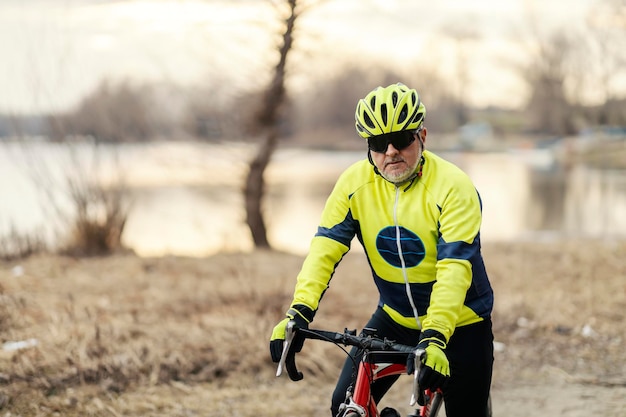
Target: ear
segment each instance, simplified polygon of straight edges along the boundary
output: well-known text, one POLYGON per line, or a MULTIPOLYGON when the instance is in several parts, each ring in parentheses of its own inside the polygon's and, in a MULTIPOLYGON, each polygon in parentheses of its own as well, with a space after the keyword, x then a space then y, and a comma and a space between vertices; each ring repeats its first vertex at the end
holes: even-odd
POLYGON ((424 144, 426 143, 427 135, 427 128, 425 127, 423 127, 420 133, 420 137, 423 145, 424 144))

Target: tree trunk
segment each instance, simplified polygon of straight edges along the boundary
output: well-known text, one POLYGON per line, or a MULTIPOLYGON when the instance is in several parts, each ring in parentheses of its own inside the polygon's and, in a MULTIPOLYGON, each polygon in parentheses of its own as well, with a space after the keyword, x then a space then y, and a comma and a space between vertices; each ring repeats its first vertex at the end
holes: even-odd
POLYGON ((267 237, 267 231, 263 215, 262 206, 262 200, 265 189, 264 172, 270 160, 272 154, 276 146, 277 136, 275 129, 271 129, 258 150, 257 154, 250 164, 245 186, 245 203, 247 216, 246 220, 253 239, 254 246, 258 248, 271 248, 267 237))
POLYGON ((286 60, 293 43, 293 32, 298 14, 295 11, 298 0, 286 0, 290 11, 283 36, 283 42, 279 50, 280 58, 275 68, 273 79, 265 93, 262 105, 255 117, 255 125, 265 136, 254 159, 251 161, 244 191, 244 197, 246 209, 246 220, 252 236, 255 247, 260 248, 271 248, 267 236, 267 231, 263 216, 262 201, 264 194, 264 172, 276 147, 278 136, 278 115, 285 98, 285 74, 286 60))

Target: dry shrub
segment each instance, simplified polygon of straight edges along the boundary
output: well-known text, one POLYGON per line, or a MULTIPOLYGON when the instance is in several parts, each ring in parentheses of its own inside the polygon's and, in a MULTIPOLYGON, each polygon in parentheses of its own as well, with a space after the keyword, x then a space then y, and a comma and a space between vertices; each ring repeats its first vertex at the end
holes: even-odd
POLYGON ((70 197, 74 206, 75 216, 70 222, 72 230, 69 237, 69 241, 62 252, 74 255, 96 255, 109 254, 122 248, 121 238, 128 216, 128 207, 127 198, 123 187, 108 188, 103 185, 84 184, 81 179, 70 180, 70 197))
POLYGON ((48 149, 39 147, 39 143, 23 139, 22 143, 26 164, 25 169, 33 184, 41 195, 41 207, 46 216, 46 227, 56 235, 51 249, 75 256, 106 255, 122 248, 121 239, 130 209, 130 195, 126 183, 125 170, 120 161, 119 148, 98 143, 93 137, 78 137, 66 135, 61 143, 49 149, 55 151, 55 158, 47 160, 41 150, 48 149))

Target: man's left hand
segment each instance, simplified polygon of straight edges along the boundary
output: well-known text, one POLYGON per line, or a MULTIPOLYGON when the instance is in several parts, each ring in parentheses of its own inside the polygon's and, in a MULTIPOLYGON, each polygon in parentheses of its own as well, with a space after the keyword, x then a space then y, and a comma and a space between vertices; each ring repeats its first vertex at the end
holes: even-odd
MULTIPOLYGON (((416 349, 423 349, 426 353, 422 360, 423 365, 417 379, 420 385, 423 389, 427 389, 435 390, 439 388, 443 388, 450 376, 450 371, 449 362, 445 352, 446 345, 445 338, 439 331, 432 330, 423 331, 416 349)), ((409 355, 407 366, 407 373, 414 373, 414 355, 409 355)))

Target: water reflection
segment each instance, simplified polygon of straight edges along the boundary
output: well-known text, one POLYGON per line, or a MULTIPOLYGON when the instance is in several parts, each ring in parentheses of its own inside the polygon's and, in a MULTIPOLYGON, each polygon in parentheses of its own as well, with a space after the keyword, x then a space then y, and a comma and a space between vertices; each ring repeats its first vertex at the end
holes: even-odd
MULTIPOLYGON (((125 244, 145 257, 167 254, 203 256, 222 250, 252 250, 250 234, 244 222, 245 216, 241 186, 251 149, 242 145, 220 145, 185 143, 142 144, 124 145, 104 150, 111 155, 119 153, 125 177, 132 191, 133 203, 123 238, 125 244)), ((482 235, 483 241, 543 238, 547 236, 605 236, 626 237, 626 171, 593 169, 583 166, 573 166, 567 170, 560 168, 546 151, 529 151, 525 153, 444 153, 440 155, 457 164, 471 176, 482 196, 484 216, 482 235)), ((265 208, 269 239, 275 248, 296 253, 305 253, 316 228, 321 211, 337 177, 347 166, 364 157, 364 152, 334 152, 291 150, 279 150, 267 172, 268 187, 265 208)), ((0 144, 0 191, 4 197, 0 209, 0 232, 6 232, 10 226, 26 232, 49 223, 40 194, 28 176, 29 165, 17 162, 15 145, 0 144)), ((58 163, 63 150, 42 141, 29 149, 48 164, 58 163)), ((87 147, 77 154, 90 152, 87 147)))
POLYGON ((626 176, 626 170, 609 170, 591 169, 581 166, 577 166, 570 171, 566 182, 563 203, 563 220, 561 224, 561 230, 565 233, 573 235, 583 235, 614 237, 624 237, 626 233, 626 176))

